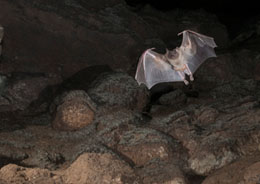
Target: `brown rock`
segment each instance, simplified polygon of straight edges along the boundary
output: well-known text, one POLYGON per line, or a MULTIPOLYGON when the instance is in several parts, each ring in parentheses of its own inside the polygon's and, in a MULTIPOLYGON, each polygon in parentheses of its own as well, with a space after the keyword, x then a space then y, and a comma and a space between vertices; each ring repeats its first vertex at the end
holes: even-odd
POLYGON ((135 64, 137 59, 146 47, 145 42, 157 38, 156 34, 145 24, 143 20, 129 10, 121 0, 110 0, 105 3, 102 1, 92 1, 87 3, 76 1, 64 1, 60 2, 36 0, 32 3, 26 0, 13 3, 7 0, 0 1, 0 22, 6 28, 5 33, 5 61, 1 62, 0 73, 9 73, 16 70, 23 71, 32 72, 55 73, 66 78, 85 67, 93 65, 109 64, 112 68, 128 71, 135 64))
POLYGON ((218 55, 217 58, 211 58, 205 61, 196 72, 194 78, 195 76, 194 88, 199 91, 207 91, 213 88, 222 84, 233 80, 233 66, 232 68, 233 56, 230 54, 221 54, 223 55, 218 55))
MULTIPOLYGON (((254 73, 254 79, 258 81, 260 81, 260 63, 258 63, 255 68, 254 73)), ((260 56, 259 55, 259 57, 260 57, 260 56)))
POLYGON ((152 160, 154 161, 149 162, 142 167, 137 169, 137 173, 141 176, 143 183, 164 184, 185 184, 189 183, 185 175, 178 165, 181 163, 171 162, 167 162, 156 160, 152 160))
MULTIPOLYGON (((45 183, 52 184, 61 184, 63 183, 61 179, 62 178, 58 176, 46 169, 32 168, 27 168, 15 165, 16 164, 10 164, 1 168, 0 173, 0 178, 7 183, 15 183, 19 184, 23 183, 38 184, 47 184, 45 183)), ((0 182, 2 184, 1 181, 0 182)))
POLYGON ((154 117, 150 124, 151 127, 170 135, 181 142, 186 149, 189 155, 188 162, 190 169, 195 173, 199 175, 207 175, 239 158, 241 155, 250 154, 258 149, 258 142, 259 134, 258 125, 260 114, 259 108, 257 108, 259 104, 253 97, 246 97, 244 98, 231 98, 219 100, 216 102, 212 102, 207 105, 191 105, 184 110, 177 111, 167 115, 154 117))
POLYGON ((260 177, 260 158, 259 153, 255 153, 255 155, 253 156, 249 156, 238 160, 233 163, 222 168, 218 170, 211 175, 206 178, 203 182, 203 184, 220 184, 218 183, 225 184, 251 184, 255 184, 259 183, 260 177))
POLYGON ((30 104, 34 101, 38 99, 41 93, 47 86, 57 82, 56 80, 51 77, 47 77, 44 75, 40 73, 21 73, 17 72, 19 73, 13 73, 9 75, 11 76, 6 77, 4 76, 0 78, 2 85, 2 87, 0 83, 0 90, 2 91, 0 94, 1 95, 0 100, 0 111, 9 111, 24 110, 29 107, 30 104))
POLYGON ((118 158, 114 155, 109 153, 84 153, 75 160, 68 169, 64 172, 64 176, 63 176, 65 183, 89 184, 98 183, 111 183, 120 184, 133 183, 138 182, 138 177, 134 173, 131 167, 125 162, 118 158))
POLYGON ((143 86, 138 86, 138 85, 134 78, 125 73, 117 72, 109 72, 111 73, 106 73, 100 76, 95 80, 87 91, 90 97, 99 105, 106 106, 109 108, 111 108, 115 106, 140 111, 146 106, 149 100, 149 94, 147 89, 143 86))
POLYGON ((173 158, 173 156, 178 159, 181 148, 179 144, 173 140, 171 141, 165 136, 154 130, 146 128, 137 128, 123 133, 123 135, 121 136, 117 146, 116 149, 122 154, 133 161, 137 166, 141 166, 147 163, 152 160, 156 159, 161 160, 169 160, 173 158))
POLYGON ((117 108, 102 108, 97 112, 95 121, 97 122, 97 126, 96 127, 98 132, 98 136, 102 141, 104 144, 111 148, 115 148, 125 131, 126 132, 135 129, 137 124, 139 124, 141 119, 140 114, 134 112, 127 109, 117 108))
POLYGON ((183 91, 179 89, 176 90, 171 92, 170 92, 161 96, 159 99, 160 104, 165 105, 173 105, 184 104, 186 102, 187 98, 183 91))
POLYGON ((60 105, 58 105, 56 112, 55 117, 52 123, 52 124, 55 129, 64 130, 77 130, 89 124, 93 121, 95 115, 95 111, 96 109, 94 104, 88 96, 84 91, 76 90, 75 91, 71 91, 62 97, 62 100, 60 105))

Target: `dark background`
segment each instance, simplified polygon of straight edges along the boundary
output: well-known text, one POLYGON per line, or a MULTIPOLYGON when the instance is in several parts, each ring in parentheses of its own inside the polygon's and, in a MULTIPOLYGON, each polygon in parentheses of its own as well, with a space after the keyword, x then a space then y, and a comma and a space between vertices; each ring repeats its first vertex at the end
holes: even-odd
POLYGON ((136 9, 141 8, 148 4, 160 11, 171 11, 177 9, 183 9, 190 10, 203 9, 208 12, 216 14, 220 21, 222 23, 227 26, 231 38, 236 37, 239 32, 243 31, 248 28, 249 25, 255 24, 255 20, 259 17, 260 13, 259 8, 257 1, 233 1, 217 0, 213 1, 209 0, 208 1, 204 0, 192 0, 194 1, 187 0, 167 1, 161 0, 157 1, 145 0, 125 0, 129 6, 136 8, 136 9))

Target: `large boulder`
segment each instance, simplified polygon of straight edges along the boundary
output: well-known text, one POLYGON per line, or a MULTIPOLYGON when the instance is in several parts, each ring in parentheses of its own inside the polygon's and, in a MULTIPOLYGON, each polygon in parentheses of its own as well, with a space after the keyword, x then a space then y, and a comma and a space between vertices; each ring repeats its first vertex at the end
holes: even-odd
POLYGON ((119 0, 101 1, 58 1, 60 2, 37 0, 33 2, 25 0, 17 2, 5 0, 0 2, 0 21, 5 29, 5 44, 4 61, 1 63, 0 72, 7 73, 15 70, 33 72, 56 73, 64 77, 67 77, 79 70, 88 66, 100 64, 107 64, 115 69, 128 70, 134 65, 144 49, 158 40, 156 35, 144 21, 128 9, 123 1, 119 0))

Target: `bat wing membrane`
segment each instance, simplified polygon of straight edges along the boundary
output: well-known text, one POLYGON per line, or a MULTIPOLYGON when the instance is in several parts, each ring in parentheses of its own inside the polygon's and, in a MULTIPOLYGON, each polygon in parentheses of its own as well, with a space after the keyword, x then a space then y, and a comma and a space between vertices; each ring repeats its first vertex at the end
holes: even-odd
POLYGON ((158 83, 166 82, 179 81, 183 81, 177 72, 177 71, 173 70, 171 65, 165 60, 163 55, 160 54, 153 51, 151 50, 153 49, 147 49, 140 58, 135 78, 139 84, 144 83, 149 89, 153 86, 158 83))
POLYGON ((216 57, 216 55, 214 49, 214 48, 218 46, 216 45, 213 38, 195 32, 189 31, 184 31, 183 34, 183 40, 181 46, 183 49, 183 56, 186 61, 186 62, 192 73, 194 73, 203 62, 207 59, 211 57, 216 57))

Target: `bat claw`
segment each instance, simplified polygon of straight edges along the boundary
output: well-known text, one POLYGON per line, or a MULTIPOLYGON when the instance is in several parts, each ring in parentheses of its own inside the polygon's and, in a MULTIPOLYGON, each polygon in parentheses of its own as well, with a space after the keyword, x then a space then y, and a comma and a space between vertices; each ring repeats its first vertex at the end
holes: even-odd
POLYGON ((183 81, 185 84, 186 85, 190 84, 189 83, 187 80, 183 80, 183 81))
POLYGON ((194 81, 194 79, 193 75, 190 75, 190 81, 194 81))

